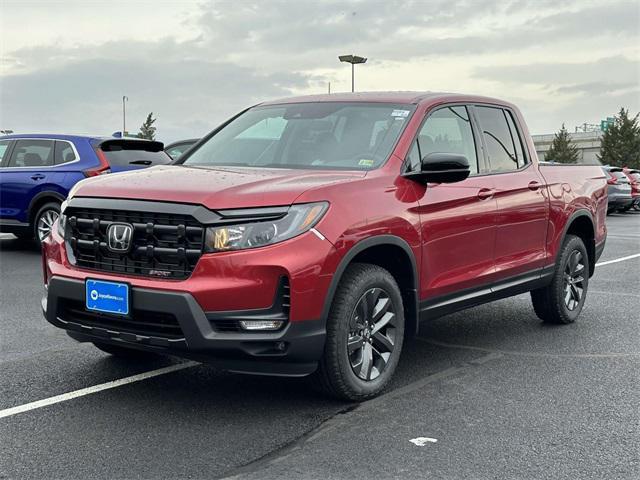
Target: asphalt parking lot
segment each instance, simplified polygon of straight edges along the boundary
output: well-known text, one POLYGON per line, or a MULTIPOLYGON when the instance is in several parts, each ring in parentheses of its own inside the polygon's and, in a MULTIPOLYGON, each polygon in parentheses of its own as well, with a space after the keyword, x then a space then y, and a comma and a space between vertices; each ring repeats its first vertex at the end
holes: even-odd
POLYGON ((40 312, 42 289, 39 252, 8 235, 0 235, 0 478, 308 478, 312 479, 353 478, 640 478, 640 257, 607 263, 640 253, 640 212, 608 216, 609 238, 599 266, 591 281, 585 310, 577 323, 562 327, 542 325, 534 314, 527 294, 424 323, 419 337, 406 346, 393 387, 381 397, 356 406, 319 397, 301 380, 223 374, 208 366, 167 358, 133 365, 115 359, 86 344, 78 344, 44 321, 40 312), (64 394, 151 371, 159 375, 125 384, 75 398, 64 394), (55 404, 20 412, 10 409, 63 394, 55 404))

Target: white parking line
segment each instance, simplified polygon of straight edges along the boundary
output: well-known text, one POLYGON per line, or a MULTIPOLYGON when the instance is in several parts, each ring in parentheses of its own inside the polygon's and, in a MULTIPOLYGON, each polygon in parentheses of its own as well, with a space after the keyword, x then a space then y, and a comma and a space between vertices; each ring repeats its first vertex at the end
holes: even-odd
POLYGON ((0 411, 0 418, 12 416, 24 412, 40 408, 106 390, 122 386, 188 368, 199 365, 199 362, 187 362, 145 372, 116 380, 93 386, 51 397, 0 411))
POLYGON ((616 263, 635 258, 640 257, 640 253, 639 253, 627 256, 616 259, 603 262, 596 263, 596 267, 602 266, 614 263, 616 263))

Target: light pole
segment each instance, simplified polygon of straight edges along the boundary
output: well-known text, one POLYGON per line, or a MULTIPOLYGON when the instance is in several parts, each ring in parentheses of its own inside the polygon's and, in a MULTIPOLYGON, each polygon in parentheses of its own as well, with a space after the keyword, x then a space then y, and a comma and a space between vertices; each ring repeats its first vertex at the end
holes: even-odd
POLYGON ((354 92, 354 64, 363 64, 367 62, 367 58, 354 55, 342 55, 338 57, 341 62, 350 63, 351 65, 351 74, 352 92, 354 92))
POLYGON ((123 123, 122 138, 126 137, 125 136, 126 128, 126 114, 125 101, 128 101, 128 97, 127 96, 123 96, 122 98, 123 118, 123 123))

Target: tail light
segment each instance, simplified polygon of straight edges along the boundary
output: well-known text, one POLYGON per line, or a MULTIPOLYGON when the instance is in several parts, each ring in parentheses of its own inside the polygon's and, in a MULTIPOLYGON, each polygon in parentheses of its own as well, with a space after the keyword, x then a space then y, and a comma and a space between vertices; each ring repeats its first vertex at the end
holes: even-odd
POLYGON ((96 154, 99 160, 100 164, 99 166, 94 168, 88 169, 83 171, 85 177, 92 177, 104 174, 110 173, 110 166, 103 151, 98 148, 96 150, 96 154))
POLYGON ((610 185, 614 185, 618 184, 618 178, 610 172, 608 172, 609 178, 606 183, 610 185))

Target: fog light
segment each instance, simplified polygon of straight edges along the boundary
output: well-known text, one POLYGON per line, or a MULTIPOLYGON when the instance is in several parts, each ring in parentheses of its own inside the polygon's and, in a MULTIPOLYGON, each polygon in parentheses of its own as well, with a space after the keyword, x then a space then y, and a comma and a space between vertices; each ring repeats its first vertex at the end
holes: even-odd
POLYGON ((249 330, 253 331, 260 330, 262 331, 275 330, 279 329, 283 324, 283 321, 260 320, 252 321, 240 320, 240 326, 245 330, 249 330))

